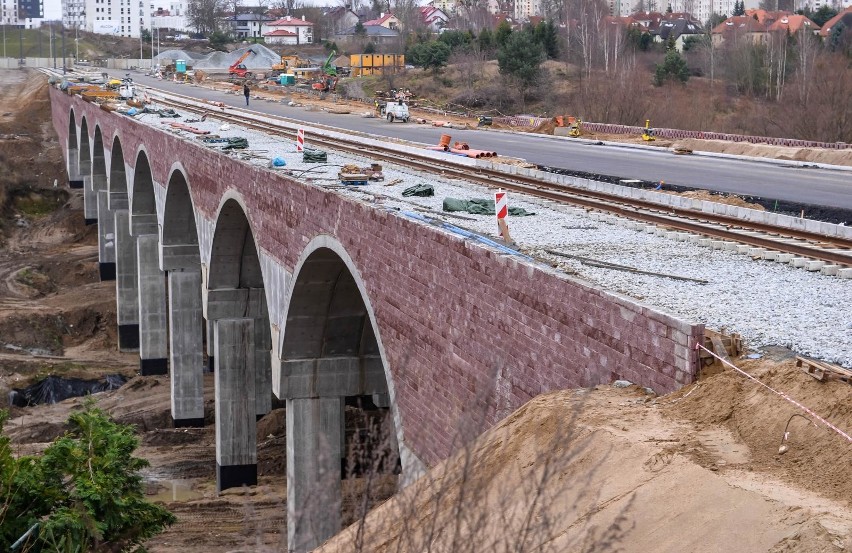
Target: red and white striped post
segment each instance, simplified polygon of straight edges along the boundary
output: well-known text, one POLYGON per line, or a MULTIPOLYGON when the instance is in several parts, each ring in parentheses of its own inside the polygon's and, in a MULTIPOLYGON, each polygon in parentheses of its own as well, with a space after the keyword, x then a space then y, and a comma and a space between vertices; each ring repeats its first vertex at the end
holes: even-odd
POLYGON ((304 152, 304 129, 300 127, 297 129, 296 142, 296 152, 304 152))
POLYGON ((502 238, 508 242, 511 242, 508 227, 506 220, 508 213, 508 202, 507 193, 500 188, 495 194, 495 209, 498 228, 498 232, 502 238))

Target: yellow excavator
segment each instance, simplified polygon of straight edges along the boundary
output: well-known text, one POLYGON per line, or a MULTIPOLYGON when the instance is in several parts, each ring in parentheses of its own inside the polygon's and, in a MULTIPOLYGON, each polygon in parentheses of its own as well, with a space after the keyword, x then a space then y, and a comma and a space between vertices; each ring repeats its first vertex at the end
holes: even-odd
POLYGON ((302 59, 297 54, 287 55, 282 54, 280 63, 272 65, 271 70, 276 71, 287 72, 292 73, 294 69, 308 67, 310 66, 310 62, 302 59))

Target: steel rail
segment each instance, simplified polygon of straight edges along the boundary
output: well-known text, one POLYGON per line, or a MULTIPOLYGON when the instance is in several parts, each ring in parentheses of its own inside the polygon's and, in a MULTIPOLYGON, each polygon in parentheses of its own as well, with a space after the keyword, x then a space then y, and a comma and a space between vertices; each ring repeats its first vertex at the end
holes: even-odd
MULTIPOLYGON (((852 240, 806 231, 743 220, 735 217, 667 206, 644 200, 611 195, 607 193, 575 188, 486 168, 460 166, 425 153, 422 156, 374 146, 366 153, 363 145, 356 142, 314 134, 310 142, 331 149, 399 164, 417 170, 462 179, 492 188, 498 187, 552 201, 571 204, 673 229, 745 244, 844 266, 852 266, 852 240), (743 233, 752 231, 765 233, 766 237, 743 233), (803 240, 809 243, 789 242, 791 240, 803 240)), ((275 121, 295 125, 304 125, 299 121, 280 116, 263 114, 264 122, 248 119, 244 116, 258 117, 256 113, 248 111, 243 115, 233 113, 236 108, 227 107, 232 113, 217 111, 215 104, 198 106, 169 98, 182 98, 195 103, 205 103, 192 97, 158 91, 159 102, 181 109, 202 114, 266 133, 273 131, 279 135, 291 133, 295 141, 296 130, 276 125, 275 121)), ((311 124, 312 127, 342 133, 338 128, 311 124)), ((350 133, 359 136, 370 136, 364 133, 350 133)))

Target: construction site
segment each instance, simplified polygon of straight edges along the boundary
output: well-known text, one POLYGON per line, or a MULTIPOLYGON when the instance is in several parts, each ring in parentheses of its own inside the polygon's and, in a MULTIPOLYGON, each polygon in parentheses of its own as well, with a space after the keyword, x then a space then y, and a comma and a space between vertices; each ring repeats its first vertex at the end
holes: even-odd
MULTIPOLYGON (((807 331, 762 298, 734 293, 714 315, 734 321, 756 336, 749 342, 727 328, 708 335, 697 381, 665 395, 625 380, 546 393, 509 413, 483 434, 474 436, 466 425, 446 429, 453 453, 404 488, 398 474, 352 474, 342 480, 342 532, 319 547, 317 551, 626 551, 681 551, 852 552, 852 483, 848 477, 852 453, 852 375, 843 339, 842 298, 830 316, 800 309, 807 331), (807 338, 774 344, 757 326, 773 326, 776 317, 807 338), (835 363, 822 363, 790 346, 833 354, 835 363), (753 328, 738 311, 768 311, 753 328)), ((117 351, 115 282, 98 281, 98 227, 85 225, 82 192, 64 187, 66 167, 50 119, 47 77, 34 71, 4 71, 0 73, 0 165, 0 196, 5 214, 0 237, 0 398, 54 376, 92 380, 118 374, 128 380, 95 396, 98 406, 119 422, 134 425, 142 445, 136 453, 151 463, 143 472, 148 499, 162 504, 177 515, 177 523, 144 545, 151 552, 287 551, 286 414, 282 401, 256 422, 258 485, 217 492, 215 427, 173 428, 169 376, 138 376, 139 355, 117 351)), ((470 152, 470 145, 451 139, 454 129, 475 128, 644 144, 688 152, 697 150, 852 166, 850 151, 662 136, 650 124, 627 131, 587 125, 575 114, 520 122, 498 116, 480 117, 419 104, 415 95, 400 90, 348 99, 334 94, 340 76, 332 54, 318 63, 253 47, 246 51, 200 58, 179 50, 160 53, 160 78, 237 94, 249 83, 251 100, 445 129, 436 151, 470 152)), ((363 182, 340 182, 347 165, 330 176, 341 194, 410 210, 413 199, 436 211, 446 195, 464 195, 456 182, 443 183, 390 168, 355 165, 350 174, 364 174, 363 182), (401 189, 431 185, 439 191, 436 198, 402 198, 401 189)), ((85 401, 78 397, 51 404, 2 406, 12 412, 5 428, 15 455, 37 455, 68 429, 66 421, 85 401)), ((609 282, 601 274, 562 259, 560 268, 623 293, 665 303, 667 296, 690 295, 637 277, 609 282)), ((725 281, 718 289, 696 289, 696 306, 747 279, 719 257, 716 264, 702 268, 701 279, 725 281)), ((545 203, 518 203, 537 216, 514 224, 513 230, 529 240, 550 234, 545 203)), ((349 59, 352 75, 404 64, 404 59, 349 59)), ((605 220, 560 214, 556 225, 589 231, 610 226, 605 220)), ((776 290, 794 304, 797 285, 811 291, 808 274, 794 279, 778 273, 776 290)), ((214 375, 204 374, 204 420, 214 418, 214 375)), ((691 197, 762 209, 739 198, 691 191, 691 197)), ((821 287, 829 301, 848 290, 849 281, 835 278, 821 287)), ((680 257, 671 245, 654 252, 636 245, 637 257, 680 257)), ((630 239, 618 233, 602 250, 634 249, 630 239)), ((470 213, 454 217, 480 231, 470 213)), ((251 131, 239 135, 273 150, 251 131)), ((286 167, 294 167, 303 156, 286 155, 286 167)), ((359 420, 346 427, 350 436, 365 422, 359 420)), ((504 163, 524 168, 524 160, 506 158, 504 163)), ((584 254, 585 236, 571 251, 584 254)), ((775 279, 774 269, 763 269, 765 279, 775 279)), ((698 257, 682 263, 699 266, 698 257)))

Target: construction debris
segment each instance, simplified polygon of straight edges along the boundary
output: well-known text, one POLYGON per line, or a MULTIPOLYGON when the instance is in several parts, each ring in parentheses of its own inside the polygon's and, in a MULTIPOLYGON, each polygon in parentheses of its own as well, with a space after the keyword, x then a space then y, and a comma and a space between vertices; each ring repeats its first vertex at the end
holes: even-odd
POLYGON ((843 368, 837 365, 813 359, 797 356, 796 359, 796 367, 800 368, 805 373, 819 381, 834 380, 839 380, 852 385, 852 370, 843 368))
POLYGON ((434 187, 430 185, 424 184, 418 184, 405 189, 401 194, 405 197, 409 197, 413 196, 422 197, 429 197, 434 196, 434 187))

